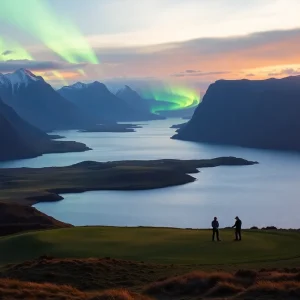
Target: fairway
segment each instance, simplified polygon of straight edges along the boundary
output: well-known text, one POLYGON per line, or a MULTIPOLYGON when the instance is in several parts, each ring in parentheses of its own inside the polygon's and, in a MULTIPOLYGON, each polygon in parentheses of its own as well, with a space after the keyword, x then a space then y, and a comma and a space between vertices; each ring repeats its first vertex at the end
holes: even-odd
POLYGON ((244 264, 258 266, 262 263, 273 262, 278 264, 281 260, 285 264, 300 260, 300 236, 299 232, 281 231, 243 231, 243 242, 233 242, 233 230, 221 230, 222 242, 211 242, 211 230, 200 230, 153 228, 85 227, 75 227, 71 228, 45 231, 33 232, 0 238, 0 264, 15 263, 45 255, 49 255, 64 258, 70 257, 74 258, 105 257, 168 264, 219 265, 228 265, 244 264))

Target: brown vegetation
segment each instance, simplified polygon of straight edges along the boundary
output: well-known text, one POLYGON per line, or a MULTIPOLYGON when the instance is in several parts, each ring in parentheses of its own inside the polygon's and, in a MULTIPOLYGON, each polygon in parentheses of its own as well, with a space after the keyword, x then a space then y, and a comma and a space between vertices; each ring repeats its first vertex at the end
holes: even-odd
POLYGON ((33 207, 27 206, 11 203, 0 203, 0 236, 4 235, 13 234, 19 232, 31 230, 50 229, 69 227, 73 226, 72 225, 61 222, 47 215, 42 213, 33 207))
POLYGON ((30 300, 41 299, 53 299, 114 300, 183 299, 229 299, 282 299, 289 300, 300 299, 300 268, 279 270, 275 269, 269 270, 262 269, 258 271, 250 270, 240 270, 234 273, 218 271, 212 272, 195 271, 187 274, 170 277, 172 273, 178 272, 169 265, 146 264, 142 262, 134 262, 118 260, 108 258, 98 259, 59 259, 48 257, 42 257, 37 260, 25 262, 21 264, 7 266, 0 275, 0 299, 26 299, 30 300))
POLYGON ((46 283, 41 284, 37 283, 29 282, 24 282, 15 280, 5 279, 0 279, 0 299, 3 300, 22 299, 23 300, 46 300, 50 299, 55 300, 151 300, 147 296, 139 295, 135 293, 130 292, 126 290, 110 290, 102 292, 83 292, 76 289, 70 286, 64 285, 58 285, 46 283))
MULTIPOLYGON (((130 261, 107 258, 73 259, 61 259, 44 256, 38 259, 24 262, 19 264, 7 266, 4 271, 0 272, 0 277, 43 283, 45 282, 64 285, 69 285, 84 291, 91 290, 123 288, 132 288, 135 290, 142 290, 144 286, 167 276, 173 276, 177 273, 178 275, 178 270, 168 265, 148 264, 141 262, 130 261)), ((187 272, 185 269, 181 272, 187 272)))
POLYGON ((199 272, 195 272, 153 283, 146 287, 144 292, 155 297, 160 297, 167 296, 173 299, 183 296, 197 297, 201 296, 201 299, 227 297, 226 299, 300 299, 300 269, 291 269, 282 271, 276 270, 270 271, 262 270, 258 271, 246 270, 241 270, 234 273, 215 272, 211 273, 199 272))

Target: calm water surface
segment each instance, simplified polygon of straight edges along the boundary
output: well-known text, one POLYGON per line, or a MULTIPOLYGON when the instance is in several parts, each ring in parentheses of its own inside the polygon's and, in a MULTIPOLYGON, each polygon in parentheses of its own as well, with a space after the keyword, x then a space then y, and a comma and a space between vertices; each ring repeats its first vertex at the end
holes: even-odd
POLYGON ((70 165, 85 160, 93 160, 102 161, 136 159, 157 159, 166 158, 189 159, 211 158, 219 156, 236 156, 251 160, 259 161, 260 165, 237 167, 221 167, 206 169, 201 169, 201 173, 192 176, 198 177, 196 182, 181 186, 147 191, 106 191, 88 192, 80 194, 66 194, 63 201, 52 203, 42 203, 35 205, 38 209, 60 220, 77 225, 111 225, 134 226, 138 225, 149 226, 191 227, 195 228, 208 227, 213 217, 218 215, 221 226, 229 226, 233 224, 235 215, 239 215, 243 222, 244 226, 260 226, 273 225, 286 228, 300 228, 299 210, 300 206, 300 190, 299 186, 300 172, 300 154, 296 153, 262 150, 225 146, 220 146, 174 140, 170 139, 175 130, 169 128, 172 124, 183 123, 181 119, 170 119, 168 120, 148 122, 134 133, 79 133, 75 131, 60 131, 55 133, 65 136, 65 140, 76 140, 86 144, 94 150, 81 153, 54 154, 46 155, 37 158, 0 163, 0 167, 37 167, 70 165))

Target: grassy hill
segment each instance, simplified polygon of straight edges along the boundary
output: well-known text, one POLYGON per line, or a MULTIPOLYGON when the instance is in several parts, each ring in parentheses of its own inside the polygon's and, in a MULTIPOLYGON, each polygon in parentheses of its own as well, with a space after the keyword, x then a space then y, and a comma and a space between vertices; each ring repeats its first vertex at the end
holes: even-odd
POLYGON ((300 233, 287 231, 244 231, 243 242, 233 242, 233 230, 221 230, 222 242, 211 242, 211 230, 199 230, 156 228, 80 227, 75 227, 46 231, 33 232, 4 237, 0 239, 0 264, 15 263, 45 255, 67 258, 112 257, 112 258, 168 264, 185 264, 198 265, 209 268, 213 266, 228 268, 235 265, 239 266, 244 265, 255 267, 259 267, 263 265, 278 265, 293 266, 295 261, 300 262, 300 233))
POLYGON ((300 297, 300 257, 300 233, 296 231, 274 231, 250 230, 244 231, 243 242, 233 242, 233 230, 221 230, 222 242, 211 242, 211 230, 201 230, 158 228, 76 227, 17 234, 0 238, 0 293, 3 300, 14 299, 56 299, 73 300, 77 299, 96 300, 125 300, 158 299, 163 300, 176 299, 231 299, 279 299, 294 300, 300 297))

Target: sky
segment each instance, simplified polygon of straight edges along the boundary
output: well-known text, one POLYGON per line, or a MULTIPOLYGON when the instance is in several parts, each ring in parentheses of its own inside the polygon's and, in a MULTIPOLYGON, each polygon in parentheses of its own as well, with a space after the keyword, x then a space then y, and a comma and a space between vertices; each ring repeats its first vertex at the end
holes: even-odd
POLYGON ((300 0, 223 0, 0 0, 0 72, 7 73, 22 67, 42 76, 54 86, 58 87, 63 85, 72 84, 78 81, 87 82, 98 80, 116 87, 125 84, 136 86, 151 82, 163 82, 174 85, 192 86, 204 92, 209 84, 219 79, 262 79, 272 77, 280 78, 292 75, 300 75, 300 21, 299 16, 300 0))

